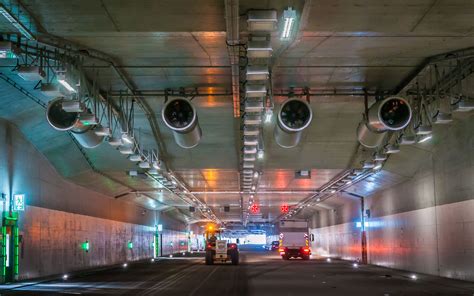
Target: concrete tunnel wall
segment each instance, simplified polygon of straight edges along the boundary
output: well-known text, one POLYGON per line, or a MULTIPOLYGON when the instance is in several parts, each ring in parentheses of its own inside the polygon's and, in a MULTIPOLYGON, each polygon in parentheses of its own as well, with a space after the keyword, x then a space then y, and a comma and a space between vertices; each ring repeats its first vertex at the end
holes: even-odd
MULTIPOLYGON (((184 235, 184 225, 161 213, 150 211, 130 202, 121 201, 74 184, 61 177, 42 154, 37 151, 25 138, 17 128, 7 121, 0 120, 0 137, 4 145, 0 145, 0 189, 7 197, 11 194, 26 194, 26 210, 19 213, 19 234, 23 237, 20 244, 19 279, 26 279, 90 268, 153 257, 153 244, 154 226, 158 222, 164 224, 163 241, 178 247, 184 235), (80 244, 87 240, 90 242, 90 251, 85 253, 80 244), (133 248, 128 250, 127 245, 129 241, 133 241, 133 248)), ((163 247, 163 255, 178 251, 170 247, 163 247)), ((7 205, 5 200, 1 200, 0 205, 4 211, 7 205)))
MULTIPOLYGON (((431 163, 407 181, 376 193, 366 198, 366 209, 370 209, 371 217, 367 220, 369 224, 367 231, 369 263, 399 269, 465 280, 474 281, 474 218, 472 214, 474 210, 474 130, 472 115, 468 120, 457 122, 435 136, 438 142, 431 155, 431 163)), ((312 246, 318 254, 335 256, 353 260, 361 257, 361 229, 356 226, 356 221, 360 221, 360 203, 356 200, 333 210, 324 210, 315 214, 311 220, 312 227, 311 232, 316 236, 312 246)))

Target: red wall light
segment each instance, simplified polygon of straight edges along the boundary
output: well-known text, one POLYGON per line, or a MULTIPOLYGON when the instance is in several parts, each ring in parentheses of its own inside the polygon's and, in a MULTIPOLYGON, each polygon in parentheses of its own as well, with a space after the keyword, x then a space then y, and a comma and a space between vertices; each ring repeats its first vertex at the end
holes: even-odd
POLYGON ((289 206, 286 204, 284 204, 280 206, 280 209, 281 213, 288 213, 289 211, 289 206))

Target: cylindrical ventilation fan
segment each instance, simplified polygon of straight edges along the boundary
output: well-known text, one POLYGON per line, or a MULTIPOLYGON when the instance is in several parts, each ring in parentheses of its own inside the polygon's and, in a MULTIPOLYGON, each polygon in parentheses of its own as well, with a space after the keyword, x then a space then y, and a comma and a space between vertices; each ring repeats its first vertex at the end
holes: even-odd
POLYGON ((95 134, 94 129, 97 125, 84 125, 79 119, 79 112, 66 112, 63 108, 63 103, 71 101, 63 97, 58 97, 49 102, 46 112, 46 118, 50 125, 55 129, 59 131, 70 131, 74 138, 78 141, 80 145, 86 148, 95 148, 103 142, 104 136, 99 136, 95 134))
POLYGON ((308 127, 312 120, 312 110, 310 105, 305 101, 294 98, 290 98, 283 103, 277 117, 277 125, 274 130, 274 136, 278 145, 284 148, 291 148, 296 146, 300 142, 303 130, 308 127))
POLYGON ((394 131, 400 130, 406 127, 410 122, 412 115, 412 111, 411 107, 406 99, 399 97, 389 97, 373 104, 368 111, 368 118, 360 123, 357 129, 357 136, 360 144, 368 148, 375 148, 381 145, 384 137, 384 132, 389 130, 394 131))
POLYGON ((202 135, 201 129, 199 125, 196 111, 193 105, 188 100, 180 98, 169 100, 164 106, 162 112, 162 118, 165 123, 173 132, 176 143, 183 148, 192 148, 198 145, 202 135))

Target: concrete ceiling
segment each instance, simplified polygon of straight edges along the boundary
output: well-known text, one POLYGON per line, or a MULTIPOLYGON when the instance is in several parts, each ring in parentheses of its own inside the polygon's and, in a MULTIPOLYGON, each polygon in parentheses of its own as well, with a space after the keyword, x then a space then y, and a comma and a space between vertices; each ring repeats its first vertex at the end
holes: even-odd
MULTIPOLYGON (((245 12, 251 9, 277 9, 279 16, 289 4, 300 13, 304 9, 309 12, 294 43, 287 44, 279 40, 277 31, 272 38, 273 49, 279 54, 275 57, 273 72, 275 92, 293 87, 361 89, 391 90, 413 71, 426 57, 474 45, 474 8, 471 1, 432 0, 382 1, 378 0, 256 1, 241 0, 240 5, 242 39, 247 37, 245 12)), ((208 92, 229 94, 231 90, 231 72, 226 44, 224 0, 186 1, 182 0, 164 1, 139 0, 135 1, 99 0, 68 1, 56 0, 23 0, 24 4, 47 32, 84 47, 100 51, 114 58, 140 91, 160 91, 167 88, 198 87, 208 92)), ((274 121, 264 127, 265 159, 258 165, 262 173, 259 185, 260 190, 316 190, 343 170, 356 165, 364 151, 358 147, 355 132, 364 107, 362 97, 342 96, 311 97, 314 118, 300 145, 293 149, 281 149, 273 139, 274 121), (294 180, 294 170, 312 169, 312 180, 294 180)), ((233 117, 232 95, 193 98, 203 133, 202 142, 194 149, 182 149, 174 142, 172 134, 160 117, 164 97, 148 95, 145 100, 154 112, 168 165, 191 191, 239 191, 240 120, 233 117)), ((0 80, 1 101, 0 116, 14 122, 63 175, 77 182, 114 196, 131 191, 128 187, 90 173, 92 169, 67 134, 54 131, 46 122, 42 108, 4 82, 0 80)), ((125 185, 143 193, 124 196, 148 207, 162 209, 172 205, 187 213, 187 205, 164 191, 156 182, 127 177, 125 171, 134 167, 125 157, 104 143, 100 148, 85 151, 94 166, 125 185)), ((404 147, 402 153, 393 157, 381 173, 354 186, 351 191, 366 195, 405 180, 414 174, 429 156, 423 149, 404 147)), ((204 194, 196 195, 210 205, 219 217, 226 221, 240 220, 241 195, 236 193, 204 194), (222 212, 223 205, 231 205, 231 212, 222 212)), ((279 206, 284 203, 293 205, 309 194, 263 194, 256 197, 262 208, 263 217, 250 217, 255 221, 270 221, 279 215, 279 206)), ((85 59, 85 68, 89 77, 95 77, 104 90, 125 90, 125 85, 108 65, 93 59, 85 59)), ((156 142, 144 112, 137 108, 135 126, 144 148, 155 148, 156 142)), ((34 84, 22 81, 10 71, 12 65, 3 65, 1 71, 44 102, 49 100, 33 89, 34 84)), ((1 19, 0 28, 4 31, 15 30, 1 19)), ((285 98, 276 96, 276 106, 285 98)), ((327 200, 325 207, 337 206, 327 200)))

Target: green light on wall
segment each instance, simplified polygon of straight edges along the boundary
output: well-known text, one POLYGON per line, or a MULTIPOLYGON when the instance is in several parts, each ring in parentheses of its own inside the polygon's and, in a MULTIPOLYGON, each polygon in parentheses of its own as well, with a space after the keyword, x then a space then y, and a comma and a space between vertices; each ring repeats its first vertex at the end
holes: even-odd
POLYGON ((133 247, 133 242, 131 241, 129 241, 127 245, 128 247, 128 249, 132 249, 133 247))
POLYGON ((2 282, 5 278, 6 274, 6 262, 7 258, 6 243, 6 226, 2 226, 2 249, 1 256, 3 261, 2 264, 2 282))
POLYGON ((84 251, 89 252, 90 246, 90 242, 87 240, 81 244, 81 247, 84 251))
POLYGON ((17 275, 19 274, 19 232, 18 227, 15 227, 14 230, 14 274, 17 275))

